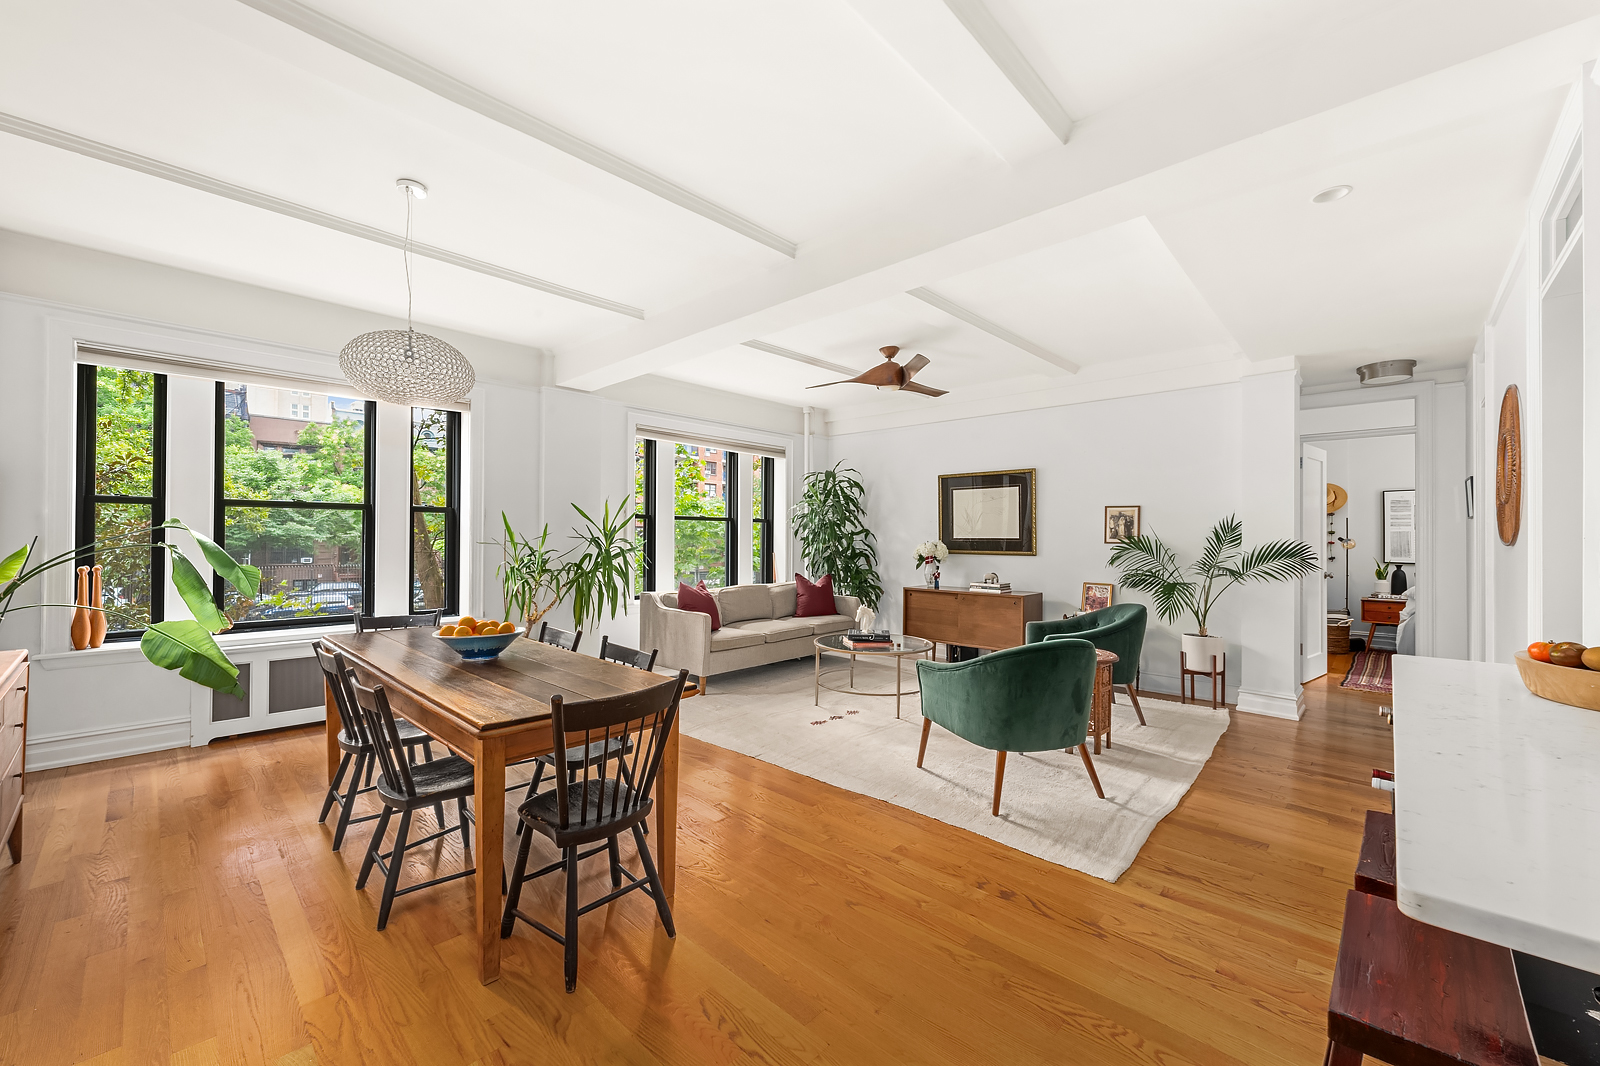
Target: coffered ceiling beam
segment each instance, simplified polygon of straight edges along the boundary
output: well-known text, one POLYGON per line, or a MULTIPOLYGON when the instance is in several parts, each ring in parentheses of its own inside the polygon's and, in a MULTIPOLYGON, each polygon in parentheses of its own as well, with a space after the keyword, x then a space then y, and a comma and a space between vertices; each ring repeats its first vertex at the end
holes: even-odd
MULTIPOLYGON (((397 249, 405 248, 405 237, 296 203, 249 189, 16 116, 0 113, 0 131, 18 136, 244 204, 397 249)), ((412 241, 409 250, 414 254, 553 295, 638 319, 646 317, 641 309, 437 247, 412 241)))
POLYGON ((747 340, 741 344, 749 348, 786 359, 854 377, 862 371, 758 340, 747 340))
POLYGON ((942 296, 925 287, 908 290, 907 294, 984 332, 989 334, 1022 351, 1071 374, 1079 373, 1081 367, 1078 363, 1034 343, 942 296))
POLYGON ((792 258, 797 254, 797 244, 661 176, 586 141, 295 0, 239 0, 243 4, 318 39, 346 53, 412 83, 444 99, 533 138, 650 193, 792 258))
POLYGON ((1017 91, 1061 143, 1066 143, 1073 127, 1073 120, 1008 33, 1003 29, 983 0, 945 0, 945 4, 974 38, 1017 91))

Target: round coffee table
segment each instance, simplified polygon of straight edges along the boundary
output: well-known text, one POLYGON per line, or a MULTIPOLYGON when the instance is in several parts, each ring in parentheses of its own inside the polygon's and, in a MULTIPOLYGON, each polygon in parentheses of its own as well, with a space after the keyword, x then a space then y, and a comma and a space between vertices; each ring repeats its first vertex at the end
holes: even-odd
POLYGON ((891 634, 891 644, 881 648, 852 648, 845 643, 845 634, 839 633, 816 638, 814 642, 815 674, 814 705, 820 705, 820 689, 856 695, 892 697, 896 698, 896 718, 900 717, 902 694, 916 694, 921 689, 902 691, 902 661, 908 657, 932 657, 934 643, 923 638, 901 634, 891 634), (882 692, 861 690, 854 688, 854 665, 857 656, 878 657, 894 657, 896 664, 896 687, 894 692, 882 692), (821 653, 826 652, 850 656, 849 683, 843 687, 821 684, 821 653))

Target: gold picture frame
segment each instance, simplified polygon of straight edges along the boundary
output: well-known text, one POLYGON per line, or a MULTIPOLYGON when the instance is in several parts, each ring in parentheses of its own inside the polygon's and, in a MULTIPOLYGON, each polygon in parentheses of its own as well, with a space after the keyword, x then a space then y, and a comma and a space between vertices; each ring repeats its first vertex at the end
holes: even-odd
POLYGON ((1115 544, 1128 537, 1140 536, 1141 527, 1141 507, 1137 505, 1107 505, 1104 510, 1104 544, 1115 544))
POLYGON ((940 537, 951 554, 1004 555, 1036 555, 1036 469, 1008 470, 939 475, 939 525, 940 537))
POLYGON ((1080 605, 1080 611, 1085 613, 1106 608, 1113 604, 1115 584, 1107 582, 1083 582, 1080 605))

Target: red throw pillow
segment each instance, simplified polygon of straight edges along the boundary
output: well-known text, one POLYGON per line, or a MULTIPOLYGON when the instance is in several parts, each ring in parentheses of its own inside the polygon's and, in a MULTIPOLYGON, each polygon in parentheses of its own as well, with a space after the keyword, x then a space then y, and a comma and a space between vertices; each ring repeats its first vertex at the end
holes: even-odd
POLYGON ((711 618, 713 632, 721 628, 720 615, 714 598, 702 581, 694 588, 680 581, 677 593, 679 609, 706 614, 711 618))
POLYGON ((831 574, 824 576, 820 581, 814 582, 797 573, 795 577, 797 593, 797 604, 796 617, 811 617, 838 614, 835 604, 831 574))

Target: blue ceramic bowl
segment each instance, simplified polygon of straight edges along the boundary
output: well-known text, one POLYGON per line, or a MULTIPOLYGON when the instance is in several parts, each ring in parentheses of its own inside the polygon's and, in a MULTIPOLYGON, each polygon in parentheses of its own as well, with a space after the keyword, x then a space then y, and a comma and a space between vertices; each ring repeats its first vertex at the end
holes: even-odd
POLYGON ((525 628, 520 627, 509 633, 489 635, 443 636, 436 634, 437 638, 458 653, 463 660, 471 662, 493 660, 519 636, 525 632, 525 628))

